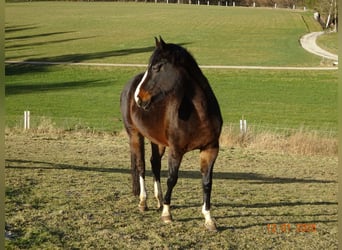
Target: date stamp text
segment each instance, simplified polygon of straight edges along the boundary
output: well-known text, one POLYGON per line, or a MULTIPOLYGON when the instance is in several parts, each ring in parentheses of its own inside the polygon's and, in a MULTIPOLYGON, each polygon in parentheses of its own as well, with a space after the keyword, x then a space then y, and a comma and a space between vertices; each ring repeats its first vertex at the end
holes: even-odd
POLYGON ((294 232, 299 233, 315 233, 317 232, 317 228, 316 224, 308 223, 299 223, 295 224, 285 223, 281 224, 269 223, 271 224, 267 224, 266 229, 269 234, 288 233, 294 232))

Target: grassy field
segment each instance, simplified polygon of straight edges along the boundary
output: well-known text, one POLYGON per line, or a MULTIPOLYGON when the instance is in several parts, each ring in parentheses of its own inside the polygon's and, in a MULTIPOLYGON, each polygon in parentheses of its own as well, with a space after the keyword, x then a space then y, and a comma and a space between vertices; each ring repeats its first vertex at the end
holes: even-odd
POLYGON ((338 33, 327 33, 322 36, 318 37, 317 42, 318 45, 328 51, 335 54, 338 54, 338 33))
MULTIPOLYGON (((127 138, 123 133, 119 109, 119 96, 123 85, 144 68, 26 65, 7 64, 6 69, 6 155, 6 249, 173 249, 337 249, 337 160, 336 156, 337 104, 337 71, 245 70, 204 70, 219 100, 225 122, 220 152, 214 171, 213 202, 212 214, 216 219, 220 231, 216 234, 205 232, 200 210, 202 194, 197 151, 184 156, 179 180, 174 192, 172 203, 174 222, 165 226, 160 220, 160 212, 154 209, 151 170, 147 172, 150 210, 143 214, 138 211, 136 198, 131 195, 131 187, 127 138), (263 130, 257 135, 248 133, 245 137, 230 138, 232 131, 238 130, 238 121, 243 116, 247 119, 250 130, 263 130), (32 131, 22 132, 23 110, 31 110, 32 131), (328 134, 328 138, 322 138, 321 133, 328 134)), ((153 49, 153 37, 161 34, 166 41, 182 44, 190 50, 201 65, 318 66, 327 63, 301 49, 298 40, 301 35, 319 29, 310 12, 284 10, 133 3, 28 2, 6 4, 6 60, 59 62, 146 63, 153 49)), ((162 184, 165 191, 167 170, 164 158, 162 184)))
POLYGON ((153 47, 154 36, 162 36, 166 41, 185 45, 196 57, 200 65, 252 65, 275 66, 308 66, 317 65, 320 59, 302 49, 298 41, 301 36, 311 31, 319 30, 319 25, 315 23, 311 12, 305 12, 285 10, 242 8, 230 8, 215 6, 180 5, 170 4, 119 3, 35 2, 31 3, 6 4, 6 59, 13 60, 75 61, 122 63, 146 63, 153 47))
MULTIPOLYGON (((23 127, 23 110, 31 110, 32 127, 37 127, 46 118, 51 120, 56 126, 68 129, 87 128, 98 131, 119 131, 123 128, 119 108, 119 96, 124 84, 134 75, 142 70, 138 68, 129 69, 115 68, 69 67, 31 67, 11 65, 7 67, 6 105, 7 119, 6 124, 11 127, 23 127)), ((337 128, 337 72, 333 71, 268 71, 234 70, 211 70, 203 70, 210 81, 219 101, 226 125, 233 124, 238 124, 242 116, 246 118, 250 126, 265 127, 272 130, 276 128, 284 128, 297 129, 301 127, 335 133, 337 128)))
MULTIPOLYGON (((173 194, 172 205, 174 222, 167 226, 160 221, 160 212, 156 210, 153 195, 153 186, 150 168, 147 173, 148 204, 150 209, 143 214, 138 209, 138 199, 132 196, 127 139, 124 135, 111 136, 107 134, 99 135, 79 133, 24 133, 13 130, 7 130, 6 138, 6 249, 134 249, 138 247, 144 249, 337 249, 337 157, 309 156, 256 150, 251 148, 229 147, 222 146, 215 167, 212 200, 212 214, 216 219, 219 229, 219 233, 209 233, 205 230, 201 213, 201 183, 197 152, 187 153, 182 162, 179 180, 173 194)), ((164 158, 162 171, 162 187, 165 192, 167 170, 164 158)))
MULTIPOLYGON (((284 66, 319 66, 321 59, 308 53, 300 47, 298 40, 301 35, 319 28, 312 18, 312 13, 286 10, 235 8, 179 5, 128 3, 107 3, 35 2, 6 4, 6 60, 41 61, 97 62, 106 63, 146 63, 153 49, 153 36, 163 35, 166 40, 184 45, 193 53, 200 64, 284 66)), ((119 94, 124 84, 136 73, 143 71, 143 67, 134 69, 89 67, 6 65, 6 126, 22 126, 22 114, 24 110, 30 110, 32 115, 32 123, 35 127, 47 119, 58 126, 67 129, 88 128, 92 130, 120 131, 122 127, 119 111, 119 94)), ((244 70, 204 70, 218 97, 226 124, 237 123, 243 115, 251 126, 298 129, 302 127, 335 133, 337 125, 337 73, 333 71, 266 71, 244 70)))

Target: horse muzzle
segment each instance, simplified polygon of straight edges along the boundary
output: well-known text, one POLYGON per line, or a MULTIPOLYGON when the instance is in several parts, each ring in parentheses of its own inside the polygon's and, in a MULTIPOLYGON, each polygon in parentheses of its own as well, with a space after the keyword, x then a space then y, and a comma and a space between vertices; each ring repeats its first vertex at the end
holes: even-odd
POLYGON ((145 111, 149 110, 149 109, 151 105, 151 99, 143 100, 139 97, 138 97, 136 102, 137 106, 145 110, 145 111))
POLYGON ((151 104, 152 97, 149 93, 149 92, 142 90, 140 90, 140 91, 136 97, 135 99, 137 106, 145 110, 148 110, 150 108, 151 104))

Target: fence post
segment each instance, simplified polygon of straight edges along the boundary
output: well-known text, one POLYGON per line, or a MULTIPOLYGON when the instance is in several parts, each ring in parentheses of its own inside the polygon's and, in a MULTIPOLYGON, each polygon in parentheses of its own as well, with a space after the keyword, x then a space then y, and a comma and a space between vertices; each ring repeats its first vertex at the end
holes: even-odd
POLYGON ((244 118, 243 116, 242 119, 240 121, 240 131, 242 135, 243 133, 243 135, 247 133, 247 122, 244 118))
POLYGON ((24 128, 25 130, 30 129, 30 111, 24 111, 24 128))

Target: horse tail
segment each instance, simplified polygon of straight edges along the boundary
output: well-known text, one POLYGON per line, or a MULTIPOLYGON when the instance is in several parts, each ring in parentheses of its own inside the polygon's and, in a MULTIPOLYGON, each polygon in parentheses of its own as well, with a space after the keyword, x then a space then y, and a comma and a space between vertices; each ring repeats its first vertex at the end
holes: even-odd
POLYGON ((134 129, 134 125, 131 116, 131 112, 130 105, 134 100, 133 93, 134 95, 134 90, 140 81, 143 74, 141 74, 136 76, 131 80, 127 83, 122 92, 120 98, 120 104, 122 117, 126 131, 130 139, 131 163, 132 188, 133 194, 137 196, 140 194, 140 182, 139 177, 142 173, 144 175, 145 166, 144 165, 144 140, 143 136, 134 129))

